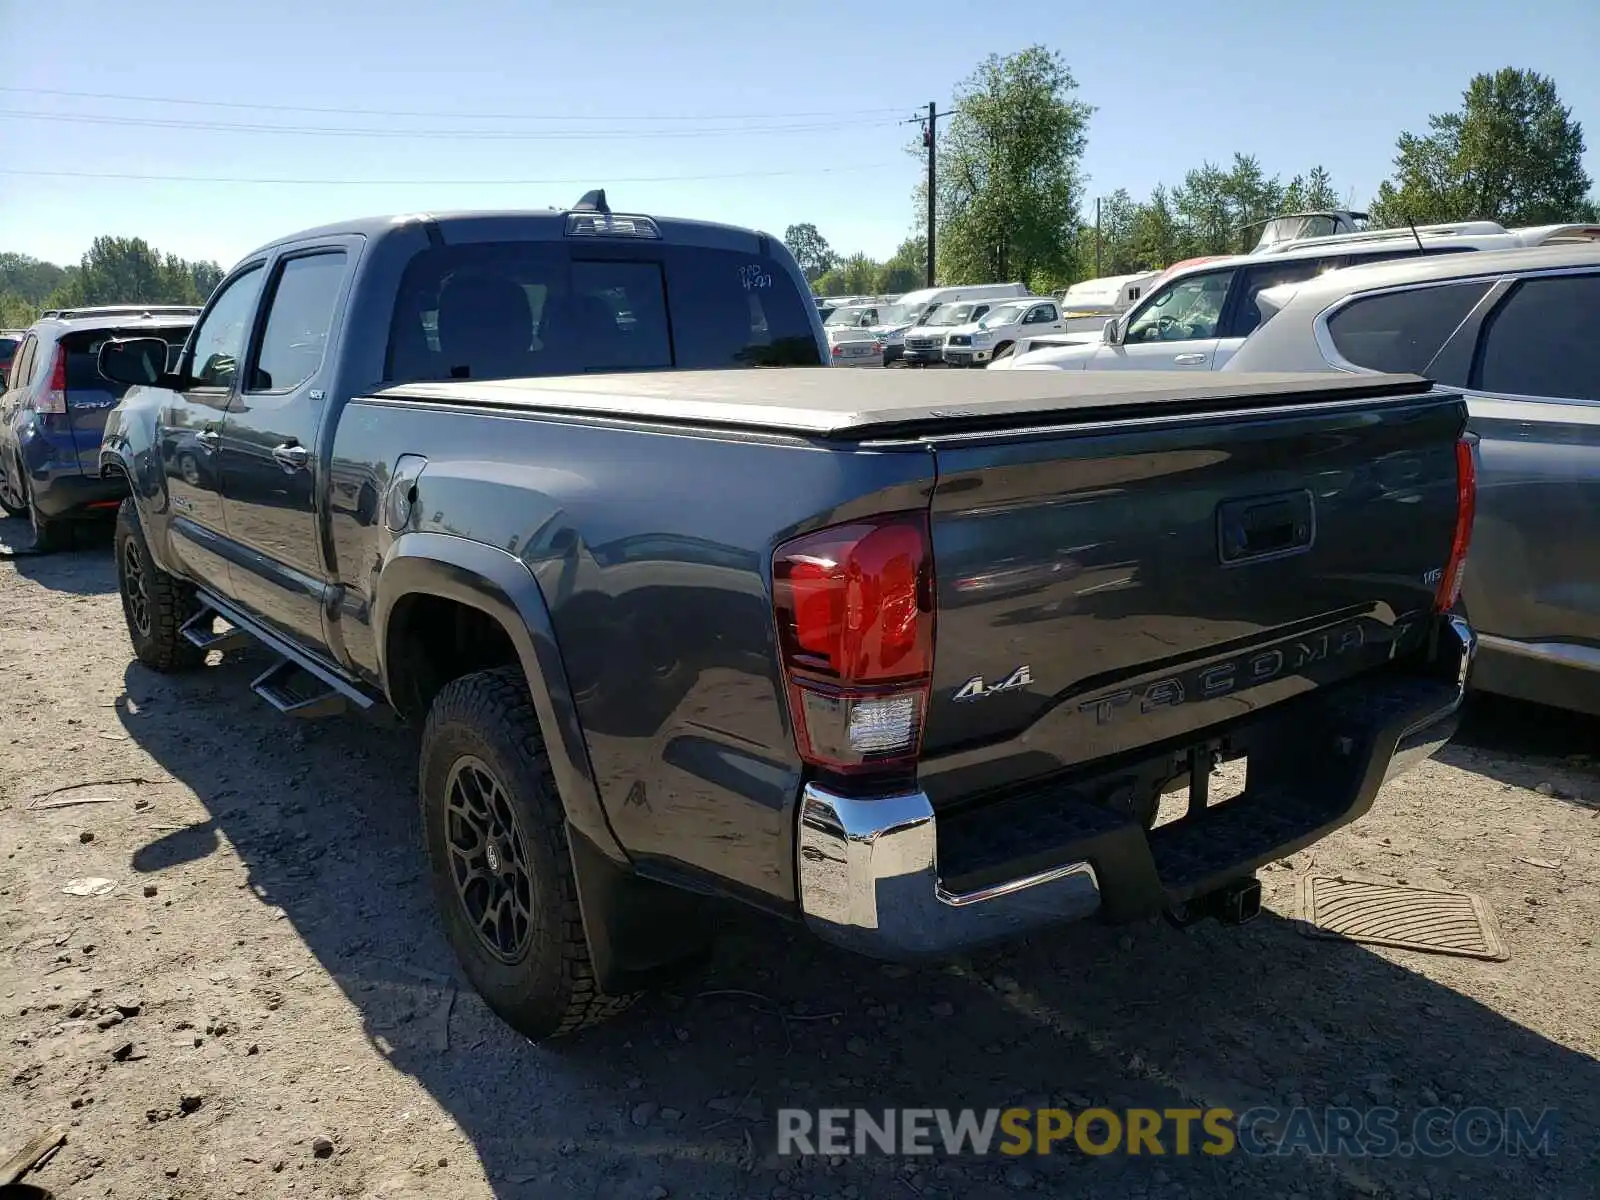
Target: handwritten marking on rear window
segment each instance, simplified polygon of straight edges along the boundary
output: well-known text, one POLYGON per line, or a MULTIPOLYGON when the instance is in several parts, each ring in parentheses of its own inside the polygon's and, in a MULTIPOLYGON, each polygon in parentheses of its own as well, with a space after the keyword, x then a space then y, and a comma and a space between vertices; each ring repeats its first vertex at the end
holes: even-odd
POLYGON ((739 274, 745 290, 767 289, 773 286, 773 276, 761 264, 753 264, 739 268, 739 274))

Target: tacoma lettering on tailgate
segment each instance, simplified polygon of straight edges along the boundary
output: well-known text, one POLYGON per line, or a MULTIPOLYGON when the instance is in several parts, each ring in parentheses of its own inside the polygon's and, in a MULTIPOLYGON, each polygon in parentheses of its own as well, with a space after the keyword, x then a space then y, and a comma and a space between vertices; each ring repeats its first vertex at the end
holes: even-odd
MULTIPOLYGON (((1097 724, 1107 724, 1137 700, 1137 711, 1142 714, 1197 700, 1210 699, 1268 682, 1289 672, 1296 672, 1359 650, 1369 643, 1363 625, 1353 624, 1282 644, 1141 685, 1124 688, 1079 702, 1077 711, 1093 715, 1097 724)), ((1392 639, 1398 640, 1405 628, 1396 624, 1392 639)))

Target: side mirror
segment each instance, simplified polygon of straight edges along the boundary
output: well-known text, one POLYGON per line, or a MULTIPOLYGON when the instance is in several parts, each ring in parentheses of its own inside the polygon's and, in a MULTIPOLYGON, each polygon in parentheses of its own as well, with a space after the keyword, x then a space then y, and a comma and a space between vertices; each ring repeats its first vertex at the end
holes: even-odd
POLYGON ((1112 318, 1105 323, 1102 332, 1102 340, 1106 345, 1119 346, 1123 341, 1123 332, 1117 318, 1112 318))
POLYGON ((107 341, 102 344, 97 357, 97 370, 108 380, 134 386, 150 386, 158 384, 167 376, 166 367, 169 350, 168 344, 161 338, 143 337, 107 341))

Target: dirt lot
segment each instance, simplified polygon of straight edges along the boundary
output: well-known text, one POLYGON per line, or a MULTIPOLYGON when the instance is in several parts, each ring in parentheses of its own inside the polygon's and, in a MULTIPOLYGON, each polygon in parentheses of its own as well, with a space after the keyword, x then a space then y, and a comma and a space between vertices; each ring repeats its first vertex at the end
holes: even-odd
MULTIPOLYGON (((260 1196, 977 1198, 1025 1193, 1104 1197, 1595 1196, 1600 1183, 1600 1024, 1594 939, 1600 927, 1600 765, 1600 725, 1512 705, 1478 705, 1459 744, 1387 790, 1370 819, 1264 874, 1269 912, 1243 928, 1077 927, 961 965, 904 972, 835 953, 796 930, 732 912, 713 968, 578 1041, 536 1049, 499 1024, 457 979, 426 894, 414 828, 413 737, 346 719, 304 727, 274 714, 246 689, 261 656, 234 656, 192 677, 164 679, 131 664, 106 545, 0 564, 0 1156, 52 1122, 70 1126, 68 1142, 34 1179, 63 1198, 260 1196), (1554 1156, 1126 1158, 777 1160, 772 1112, 780 1106, 983 1106, 1054 1102, 1067 1106, 1304 1105, 1559 1109, 1554 1156), (1302 938, 1292 926, 1296 878, 1314 865, 1369 877, 1478 891, 1493 905, 1512 954, 1504 964, 1370 949, 1302 938), (97 875, 115 881, 107 895, 64 895, 68 881, 97 875), (47 800, 105 798, 110 802, 28 809, 38 795, 47 800)), ((28 542, 24 526, 0 521, 0 541, 28 542)))

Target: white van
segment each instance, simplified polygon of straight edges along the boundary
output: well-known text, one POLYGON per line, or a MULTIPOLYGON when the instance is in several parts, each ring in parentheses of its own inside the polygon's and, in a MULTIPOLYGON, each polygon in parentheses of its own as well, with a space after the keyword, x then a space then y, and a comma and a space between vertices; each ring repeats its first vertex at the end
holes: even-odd
MULTIPOLYGON (((872 334, 884 342, 884 365, 889 364, 905 356, 905 339, 908 331, 922 323, 937 306, 957 301, 990 300, 1027 296, 1031 294, 1025 284, 1017 283, 969 285, 923 289, 906 293, 894 303, 880 308, 878 324, 871 329, 872 334)), ((942 339, 938 347, 911 361, 934 362, 941 361, 942 339)))

